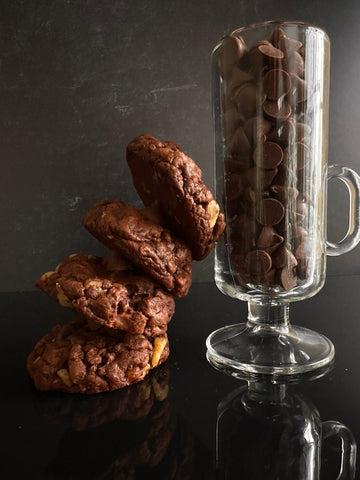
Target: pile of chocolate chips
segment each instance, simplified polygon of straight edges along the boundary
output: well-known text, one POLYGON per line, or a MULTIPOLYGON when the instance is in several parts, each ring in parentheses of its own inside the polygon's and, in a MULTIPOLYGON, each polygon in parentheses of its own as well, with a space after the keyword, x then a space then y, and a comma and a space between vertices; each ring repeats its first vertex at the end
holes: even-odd
POLYGON ((311 185, 305 181, 311 158, 310 139, 311 131, 307 101, 309 93, 304 77, 304 49, 302 43, 287 36, 282 29, 276 28, 270 37, 248 47, 241 36, 225 36, 221 45, 218 65, 221 80, 222 126, 225 153, 224 180, 224 201, 227 218, 227 240, 230 251, 231 267, 239 283, 244 286, 255 285, 267 288, 280 287, 288 292, 309 276, 309 235, 305 225, 310 223, 307 218, 311 211, 311 185))

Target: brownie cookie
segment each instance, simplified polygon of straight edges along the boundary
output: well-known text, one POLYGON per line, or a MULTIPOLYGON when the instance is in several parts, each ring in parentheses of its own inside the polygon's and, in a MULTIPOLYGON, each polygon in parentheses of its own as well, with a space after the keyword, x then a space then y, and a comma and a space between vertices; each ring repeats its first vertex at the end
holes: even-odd
POLYGON ((133 207, 118 200, 114 201, 101 200, 88 210, 83 219, 83 224, 87 230, 105 245, 111 249, 116 250, 128 260, 134 264, 176 297, 182 297, 187 294, 191 284, 192 264, 192 256, 190 248, 181 240, 172 234, 169 230, 150 220, 133 207))
POLYGON ((144 334, 151 337, 164 334, 175 309, 174 298, 145 276, 135 271, 113 271, 106 268, 104 258, 79 254, 75 254, 68 257, 53 271, 45 273, 37 281, 35 285, 63 306, 73 308, 89 321, 96 324, 126 331, 135 334, 144 334))
POLYGON ((37 343, 27 359, 27 370, 37 390, 50 390, 74 393, 92 394, 115 390, 137 382, 143 379, 151 369, 162 363, 168 358, 169 352, 168 340, 166 334, 151 341, 142 335, 134 335, 124 332, 116 332, 103 327, 95 331, 90 329, 89 325, 82 319, 62 326, 58 324, 52 328, 51 332, 42 337, 37 343))
POLYGON ((212 194, 203 183, 201 170, 194 161, 183 153, 178 145, 170 141, 161 142, 149 134, 144 134, 137 137, 127 145, 127 160, 133 179, 134 185, 142 200, 146 206, 156 203, 159 207, 163 216, 176 234, 185 240, 190 247, 195 260, 202 260, 214 247, 225 227, 224 216, 212 194))

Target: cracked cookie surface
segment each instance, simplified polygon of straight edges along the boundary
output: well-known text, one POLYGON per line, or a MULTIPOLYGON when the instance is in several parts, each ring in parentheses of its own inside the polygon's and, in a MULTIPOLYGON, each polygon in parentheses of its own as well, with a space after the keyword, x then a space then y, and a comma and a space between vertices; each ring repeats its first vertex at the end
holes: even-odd
POLYGON ((44 274, 37 280, 35 285, 63 306, 73 308, 90 322, 97 325, 125 331, 136 334, 143 334, 150 337, 161 335, 166 332, 168 323, 174 314, 175 306, 174 298, 160 287, 145 276, 135 271, 118 271, 106 269, 106 261, 101 257, 97 257, 81 254, 74 254, 66 258, 57 266, 55 270, 44 274))
POLYGON ((220 237, 225 227, 224 216, 212 194, 202 181, 202 172, 192 159, 184 154, 179 146, 170 141, 162 142, 147 133, 137 137, 127 145, 127 160, 132 176, 134 185, 145 206, 157 204, 166 220, 174 232, 190 246, 194 260, 204 259, 214 247, 216 242, 220 237))
POLYGON ((191 284, 192 264, 192 256, 190 248, 181 240, 164 227, 148 219, 132 206, 118 200, 111 201, 107 200, 101 200, 91 207, 86 213, 83 219, 83 225, 96 238, 110 249, 118 251, 128 260, 134 264, 176 297, 182 297, 187 294, 191 284))
POLYGON ((37 389, 46 391, 50 390, 76 393, 91 394, 115 390, 137 382, 145 378, 149 371, 162 363, 168 358, 169 348, 167 336, 157 337, 158 342, 152 341, 141 335, 135 335, 124 332, 116 332, 105 327, 93 331, 85 320, 81 319, 64 325, 55 325, 50 332, 43 336, 37 343, 27 359, 27 370, 37 389), (157 360, 156 366, 153 358, 157 360))

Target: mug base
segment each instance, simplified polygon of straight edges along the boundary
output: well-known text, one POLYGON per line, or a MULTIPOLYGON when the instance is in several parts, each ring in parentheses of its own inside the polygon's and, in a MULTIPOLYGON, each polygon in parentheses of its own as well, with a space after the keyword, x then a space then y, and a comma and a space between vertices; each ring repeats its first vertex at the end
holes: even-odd
POLYGON ((254 375, 270 375, 278 377, 299 375, 319 369, 328 365, 333 361, 335 354, 335 348, 331 341, 325 336, 306 328, 289 325, 286 331, 265 325, 254 325, 248 322, 223 327, 211 333, 207 338, 206 343, 207 351, 206 355, 209 362, 213 367, 222 372, 240 379, 245 379, 254 375))

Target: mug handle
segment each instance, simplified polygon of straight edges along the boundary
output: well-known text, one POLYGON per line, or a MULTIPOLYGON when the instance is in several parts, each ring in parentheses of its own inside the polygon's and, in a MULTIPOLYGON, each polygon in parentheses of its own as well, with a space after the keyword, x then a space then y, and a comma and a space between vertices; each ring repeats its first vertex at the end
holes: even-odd
POLYGON ((348 428, 342 424, 336 421, 327 421, 322 423, 322 435, 323 441, 333 436, 339 437, 341 444, 341 461, 339 473, 335 480, 355 480, 356 470, 356 464, 357 446, 354 437, 348 428))
POLYGON ((347 187, 349 194, 349 224, 348 229, 343 239, 336 243, 326 241, 326 254, 330 256, 337 256, 348 252, 354 248, 360 241, 360 177, 356 172, 349 168, 338 165, 332 165, 328 167, 328 173, 327 177, 328 181, 333 178, 337 178, 344 182, 347 187))

